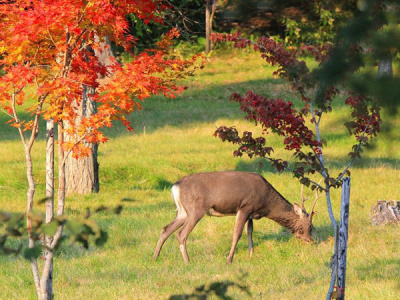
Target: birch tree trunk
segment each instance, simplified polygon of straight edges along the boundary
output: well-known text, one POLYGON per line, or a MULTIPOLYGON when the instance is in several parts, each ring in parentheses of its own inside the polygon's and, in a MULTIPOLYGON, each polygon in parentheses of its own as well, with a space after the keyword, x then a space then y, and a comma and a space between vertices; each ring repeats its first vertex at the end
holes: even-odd
MULTIPOLYGON (((27 194, 27 217, 28 239, 28 245, 30 249, 35 248, 35 243, 31 235, 32 225, 32 221, 30 215, 33 209, 33 203, 35 191, 36 186, 35 185, 33 174, 33 166, 32 159, 29 147, 25 146, 25 155, 27 170, 28 189, 27 194)), ((41 297, 40 292, 40 279, 38 266, 35 258, 31 258, 30 261, 33 276, 38 299, 41 297)))
MULTIPOLYGON (((54 121, 49 119, 46 123, 46 199, 46 213, 45 220, 46 224, 50 223, 54 218, 54 121)), ((46 280, 45 284, 46 288, 46 298, 51 299, 54 297, 53 290, 53 256, 51 252, 51 245, 53 240, 53 236, 45 236, 43 242, 45 246, 43 255, 45 263, 45 265, 48 265, 48 271, 49 275, 45 276, 46 280)))
POLYGON ((340 220, 339 232, 338 249, 338 267, 337 282, 341 295, 339 298, 341 300, 345 300, 345 284, 346 274, 347 252, 348 230, 349 214, 350 192, 350 178, 348 177, 343 178, 342 191, 341 205, 340 220))

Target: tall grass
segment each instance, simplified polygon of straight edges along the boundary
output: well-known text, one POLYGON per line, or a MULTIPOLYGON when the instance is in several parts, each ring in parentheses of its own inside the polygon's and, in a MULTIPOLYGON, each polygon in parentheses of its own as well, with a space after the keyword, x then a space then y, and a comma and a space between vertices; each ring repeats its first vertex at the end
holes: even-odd
MULTIPOLYGON (((186 82, 189 88, 182 97, 172 101, 156 97, 144 103, 143 110, 131 116, 135 130, 134 134, 126 132, 119 124, 109 130, 110 141, 99 148, 101 190, 99 194, 82 196, 74 195, 68 198, 66 212, 72 217, 83 218, 87 207, 118 204, 121 198, 129 198, 121 215, 116 217, 104 213, 93 216, 111 234, 108 243, 102 248, 91 247, 87 252, 76 246, 63 246, 55 257, 54 288, 57 299, 165 299, 174 294, 192 294, 196 287, 218 281, 231 280, 247 286, 252 294, 251 298, 237 288, 230 289, 227 294, 236 299, 248 298, 261 299, 324 299, 329 282, 329 263, 333 247, 332 231, 323 197, 319 201, 314 223, 316 243, 307 245, 294 238, 277 224, 265 218, 255 222, 255 252, 251 260, 248 256, 246 237, 239 241, 233 265, 225 264, 232 237, 234 218, 203 218, 189 236, 188 247, 191 263, 184 266, 175 235, 168 239, 157 262, 150 260, 161 229, 175 217, 175 208, 170 196, 169 188, 179 177, 196 172, 223 170, 244 170, 262 173, 290 202, 299 201, 300 186, 290 173, 278 174, 266 165, 260 168, 260 160, 232 157, 234 147, 213 137, 214 130, 220 125, 235 126, 240 130, 254 130, 253 125, 243 120, 236 104, 228 102, 231 92, 245 93, 248 89, 270 97, 296 98, 281 80, 272 77, 273 70, 254 54, 238 55, 226 54, 214 58, 198 76, 186 82)), ((347 281, 347 299, 400 299, 400 229, 394 226, 378 227, 370 226, 369 211, 378 199, 396 199, 398 195, 400 145, 397 116, 384 114, 385 130, 364 153, 364 158, 354 165, 352 172, 347 281)), ((26 180, 22 146, 14 129, 5 124, 5 116, 0 116, 0 210, 15 212, 25 210, 26 180)), ((340 103, 334 103, 334 112, 326 118, 322 130, 329 144, 325 154, 331 174, 339 173, 349 159, 347 155, 354 142, 342 124, 349 111, 340 103)), ((0 299, 35 299, 35 293, 29 264, 20 257, 0 257, 0 299)), ((42 135, 34 147, 34 164, 37 187, 36 200, 44 196, 44 140, 42 135)), ((279 150, 280 140, 268 135, 276 150, 276 155, 291 158, 284 150, 279 150)), ((335 213, 339 211, 340 191, 334 191, 333 196, 335 213)))

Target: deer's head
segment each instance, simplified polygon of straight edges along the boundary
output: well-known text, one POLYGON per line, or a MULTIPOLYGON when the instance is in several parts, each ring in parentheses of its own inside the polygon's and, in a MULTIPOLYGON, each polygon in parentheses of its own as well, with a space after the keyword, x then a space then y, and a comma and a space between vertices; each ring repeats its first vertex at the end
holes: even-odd
POLYGON ((293 233, 295 237, 301 239, 306 242, 311 242, 313 241, 312 234, 312 214, 309 214, 297 204, 296 203, 292 206, 294 206, 294 210, 295 214, 299 217, 296 221, 295 225, 293 229, 293 233))
POLYGON ((311 209, 310 213, 307 213, 304 204, 307 199, 303 195, 303 184, 301 187, 301 195, 302 205, 300 206, 296 203, 293 205, 295 214, 299 217, 297 220, 295 225, 293 229, 293 233, 295 237, 301 239, 306 242, 313 242, 312 233, 313 226, 312 223, 312 219, 315 212, 314 210, 317 200, 323 196, 318 193, 318 189, 316 189, 316 193, 314 202, 311 209))

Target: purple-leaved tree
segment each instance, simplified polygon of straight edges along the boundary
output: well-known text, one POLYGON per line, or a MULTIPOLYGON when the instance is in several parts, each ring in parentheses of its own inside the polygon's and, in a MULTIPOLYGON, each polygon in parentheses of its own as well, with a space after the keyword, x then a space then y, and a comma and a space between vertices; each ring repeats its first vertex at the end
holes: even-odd
MULTIPOLYGON (((331 223, 335 231, 335 246, 337 241, 339 231, 337 222, 332 211, 331 196, 331 189, 341 187, 345 175, 350 176, 349 168, 360 155, 361 150, 380 130, 381 117, 379 105, 370 97, 358 94, 351 90, 340 90, 339 84, 324 85, 322 90, 317 72, 310 71, 305 62, 298 58, 305 55, 312 55, 319 64, 323 65, 328 59, 332 47, 329 43, 322 46, 302 46, 297 49, 288 50, 281 44, 268 37, 261 37, 255 42, 242 37, 239 32, 232 34, 213 34, 213 42, 232 42, 236 48, 253 47, 267 63, 277 67, 274 75, 284 78, 289 86, 297 93, 302 102, 302 107, 297 107, 290 101, 264 97, 252 91, 248 91, 245 95, 234 93, 231 97, 231 101, 238 102, 247 119, 262 127, 262 133, 259 137, 248 131, 239 134, 235 127, 220 126, 214 134, 223 141, 227 141, 238 145, 238 149, 233 152, 236 157, 245 154, 251 157, 261 157, 270 162, 273 167, 280 171, 290 171, 300 182, 313 190, 318 189, 325 192, 327 207, 331 223), (345 124, 349 131, 355 138, 355 143, 349 154, 349 161, 339 174, 330 174, 324 156, 324 150, 327 144, 321 133, 321 122, 324 116, 332 111, 332 101, 340 94, 345 95, 345 103, 351 107, 351 113, 350 120, 345 124), (283 137, 283 148, 293 153, 293 160, 289 162, 274 156, 274 149, 268 145, 266 137, 267 132, 283 137), (323 180, 318 184, 313 175, 319 173, 323 180)), ((338 251, 336 245, 332 262, 332 277, 327 299, 330 299, 337 277, 338 251)), ((360 51, 355 47, 354 52, 360 51)))

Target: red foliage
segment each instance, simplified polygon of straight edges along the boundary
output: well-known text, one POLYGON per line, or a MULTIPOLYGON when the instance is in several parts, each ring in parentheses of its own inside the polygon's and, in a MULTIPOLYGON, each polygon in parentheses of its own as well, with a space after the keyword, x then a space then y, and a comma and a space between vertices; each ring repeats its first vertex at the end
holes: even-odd
MULTIPOLYGON (((293 168, 290 168, 296 177, 300 178, 302 183, 307 185, 311 182, 305 175, 316 172, 326 174, 326 180, 332 187, 339 184, 338 180, 331 178, 321 159, 324 140, 316 135, 306 124, 305 117, 311 113, 311 123, 318 128, 321 115, 332 110, 331 103, 340 90, 335 86, 323 87, 319 86, 318 73, 310 71, 304 61, 298 58, 302 55, 311 55, 320 63, 326 62, 332 48, 329 44, 318 46, 305 45, 298 49, 286 50, 282 43, 278 43, 269 37, 260 37, 255 43, 243 37, 237 32, 233 34, 213 34, 213 42, 232 42, 236 48, 253 47, 267 63, 277 67, 274 75, 282 77, 290 84, 292 89, 298 92, 300 98, 304 104, 303 108, 296 109, 292 102, 279 99, 268 99, 249 90, 244 97, 234 92, 230 100, 239 102, 241 110, 246 113, 246 119, 254 121, 255 125, 262 124, 262 135, 271 132, 284 138, 283 142, 286 150, 292 151, 297 160, 293 168), (316 99, 311 99, 310 95, 315 95, 315 89, 320 89, 316 99)), ((379 106, 370 98, 350 93, 345 103, 352 107, 352 121, 345 124, 348 128, 350 133, 356 136, 358 143, 364 144, 373 136, 379 132, 381 123, 379 106)), ((242 156, 245 152, 249 157, 257 156, 265 158, 279 171, 289 167, 288 162, 270 157, 274 149, 267 145, 265 137, 253 137, 253 133, 246 131, 240 136, 236 128, 222 126, 216 130, 215 135, 226 141, 239 145, 239 149, 234 152, 234 156, 242 156)), ((350 155, 354 157, 359 156, 359 147, 356 145, 350 155)))
POLYGON ((184 88, 177 83, 178 80, 193 74, 196 57, 186 61, 170 59, 165 55, 172 43, 172 39, 179 35, 176 29, 171 30, 158 45, 158 49, 153 49, 134 57, 131 62, 121 65, 115 60, 105 66, 94 53, 104 51, 105 37, 129 50, 134 44, 135 38, 129 35, 127 15, 134 14, 145 22, 163 22, 160 10, 165 8, 161 0, 123 0, 109 1, 51 0, 31 1, 18 0, 0 6, 0 66, 7 74, 0 78, 0 104, 13 118, 17 127, 22 123, 14 116, 15 106, 26 102, 24 90, 36 91, 29 97, 35 99, 29 111, 42 114, 44 118, 66 123, 69 134, 75 139, 64 145, 64 149, 73 149, 75 157, 87 154, 83 142, 98 143, 107 141, 101 132, 101 128, 112 126, 112 120, 121 120, 128 130, 132 129, 125 115, 141 108, 140 101, 159 93, 171 98, 180 94, 184 88), (88 95, 91 101, 96 101, 99 109, 95 114, 84 118, 76 124, 76 117, 81 106, 83 91, 87 88, 95 91, 93 95, 88 95))
POLYGON ((305 124, 304 116, 302 112, 297 112, 294 107, 291 101, 286 102, 281 99, 268 99, 250 91, 246 93, 245 98, 236 93, 231 96, 231 100, 240 103, 241 110, 247 114, 246 119, 252 119, 256 124, 260 123, 263 128, 263 133, 268 133, 268 128, 274 133, 284 137, 285 150, 295 150, 296 153, 301 150, 303 146, 307 146, 313 149, 313 151, 318 153, 321 145, 316 139, 314 134, 305 124))
POLYGON ((372 138, 372 136, 376 136, 380 129, 381 120, 380 115, 380 109, 378 105, 366 96, 360 95, 356 95, 353 93, 349 93, 349 97, 345 99, 345 104, 349 105, 352 110, 351 115, 355 119, 351 122, 344 123, 348 129, 350 134, 354 134, 359 140, 364 139, 368 140, 368 136, 372 138))

